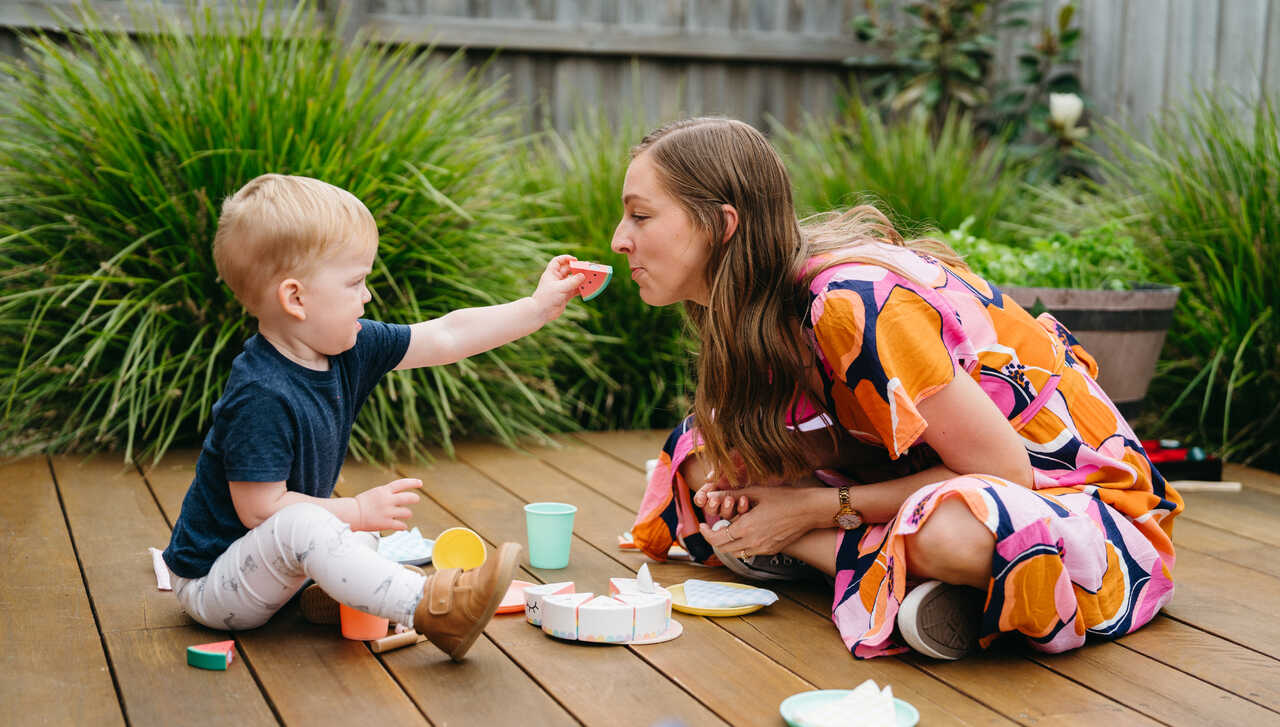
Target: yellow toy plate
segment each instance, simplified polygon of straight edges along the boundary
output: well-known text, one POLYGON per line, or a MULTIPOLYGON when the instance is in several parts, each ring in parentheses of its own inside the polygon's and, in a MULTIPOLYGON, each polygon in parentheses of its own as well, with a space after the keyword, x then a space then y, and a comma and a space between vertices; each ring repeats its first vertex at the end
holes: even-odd
MULTIPOLYGON (((763 608, 763 605, 755 604, 733 607, 695 607, 687 604, 683 583, 667 586, 667 590, 671 593, 673 610, 689 614, 716 617, 728 617, 748 614, 763 608)), ((750 589, 755 587, 749 585, 725 582, 722 585, 743 589, 750 589)))
POLYGON ((437 569, 455 568, 470 569, 478 567, 485 562, 486 552, 483 540, 474 532, 466 528, 454 527, 443 531, 437 538, 433 547, 432 560, 437 569))

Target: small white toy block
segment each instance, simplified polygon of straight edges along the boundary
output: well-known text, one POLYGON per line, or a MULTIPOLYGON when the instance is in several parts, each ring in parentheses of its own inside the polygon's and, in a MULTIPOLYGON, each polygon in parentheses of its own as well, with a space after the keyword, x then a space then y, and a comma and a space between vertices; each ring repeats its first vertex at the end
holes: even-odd
POLYGON ((635 607, 610 597, 601 595, 581 605, 578 610, 578 640, 591 642, 612 643, 621 643, 632 640, 634 633, 635 607))
POLYGON ((670 625, 671 599, 661 594, 622 594, 614 597, 620 602, 632 607, 634 611, 634 619, 633 640, 645 640, 655 638, 665 632, 670 625))
POLYGON ((574 640, 578 639, 578 613, 580 606, 593 598, 595 594, 589 593, 564 593, 544 597, 542 603, 542 620, 541 627, 544 632, 560 638, 574 640))
POLYGON ((527 621, 534 626, 542 626, 542 601, 547 596, 559 594, 570 594, 575 592, 575 582, 560 582, 556 583, 528 586, 524 589, 525 605, 525 613, 527 621))

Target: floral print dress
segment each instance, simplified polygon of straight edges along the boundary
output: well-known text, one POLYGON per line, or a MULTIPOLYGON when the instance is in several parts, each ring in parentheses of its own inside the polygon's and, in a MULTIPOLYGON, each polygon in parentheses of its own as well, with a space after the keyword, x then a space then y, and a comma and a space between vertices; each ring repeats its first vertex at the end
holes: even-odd
MULTIPOLYGON (((841 472, 850 485, 867 484, 925 468, 931 450, 919 440, 927 425, 917 405, 960 375, 973 377, 1023 439, 1034 471, 1034 490, 978 473, 923 486, 906 500, 893 520, 843 532, 838 539, 832 617, 846 645, 855 656, 865 658, 906 651, 893 630, 898 607, 910 586, 903 538, 923 526, 943 498, 958 498, 994 533, 996 544, 982 622, 982 646, 1007 633, 1019 633, 1036 649, 1055 653, 1083 645, 1087 636, 1113 639, 1145 625, 1172 596, 1174 556, 1170 527, 1183 502, 1152 465, 1130 427, 1095 381, 1096 364, 1069 332, 1048 314, 1035 318, 982 279, 907 248, 871 243, 858 247, 860 261, 840 263, 821 271, 813 280, 803 328, 819 363, 829 418, 815 408, 787 423, 797 431, 837 425, 859 441, 881 449, 898 471, 869 476, 866 471, 841 472)), ((650 480, 632 533, 639 548, 661 560, 676 540, 698 560, 715 562, 711 549, 696 529, 702 516, 677 468, 702 446, 696 429, 688 419, 670 435, 650 480)))

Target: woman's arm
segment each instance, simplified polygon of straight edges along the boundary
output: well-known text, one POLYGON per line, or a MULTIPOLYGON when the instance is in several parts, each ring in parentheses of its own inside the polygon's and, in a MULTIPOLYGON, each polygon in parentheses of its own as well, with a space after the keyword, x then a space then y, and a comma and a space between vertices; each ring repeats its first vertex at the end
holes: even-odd
MULTIPOLYGON (((921 439, 936 451, 944 464, 904 477, 853 488, 850 493, 851 505, 861 512, 866 522, 886 522, 896 515, 903 502, 918 488, 964 474, 990 474, 1026 487, 1032 487, 1032 467, 1021 439, 999 410, 970 376, 961 375, 917 405, 928 424, 921 439)), ((797 483, 798 488, 755 487, 732 491, 712 491, 705 486, 693 498, 705 511, 727 517, 740 512, 731 528, 715 532, 702 525, 703 536, 717 549, 756 554, 774 554, 812 529, 834 527, 834 516, 839 511, 838 490, 811 482, 797 483), (742 513, 742 500, 749 502, 749 511, 742 513)))

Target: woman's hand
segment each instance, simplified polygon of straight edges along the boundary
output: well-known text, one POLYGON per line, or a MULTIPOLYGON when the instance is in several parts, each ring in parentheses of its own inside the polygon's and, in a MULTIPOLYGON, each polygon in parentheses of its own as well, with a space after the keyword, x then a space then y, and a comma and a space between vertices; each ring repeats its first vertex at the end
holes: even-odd
POLYGON ((726 555, 741 558, 778 553, 811 530, 835 525, 831 519, 838 510, 838 493, 833 489, 825 487, 795 487, 757 486, 734 491, 732 500, 745 499, 749 502, 749 511, 739 514, 728 527, 716 530, 704 523, 700 523, 700 532, 710 545, 726 555))

